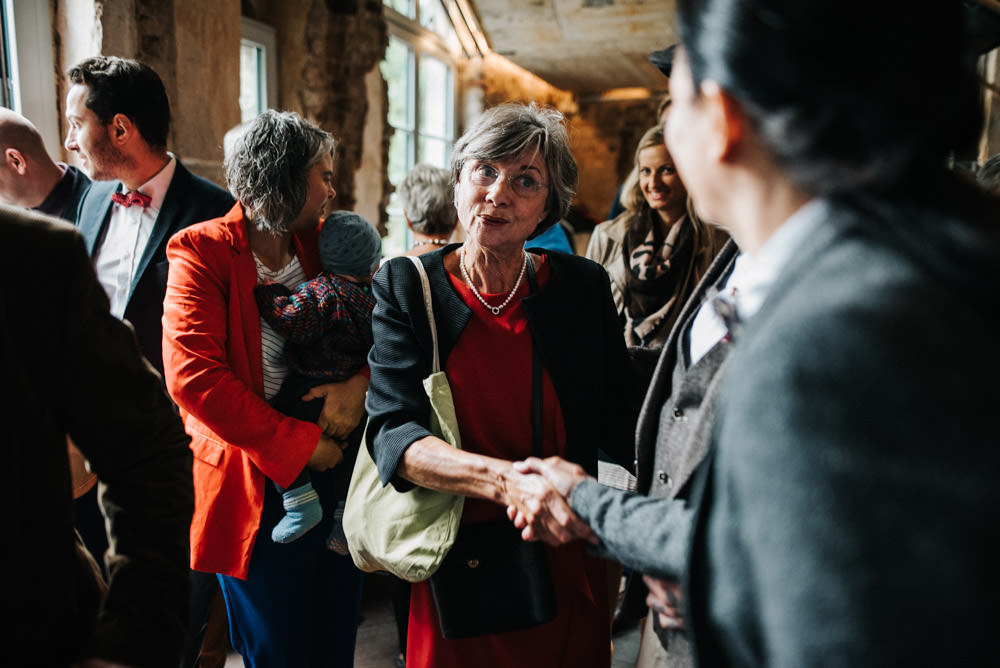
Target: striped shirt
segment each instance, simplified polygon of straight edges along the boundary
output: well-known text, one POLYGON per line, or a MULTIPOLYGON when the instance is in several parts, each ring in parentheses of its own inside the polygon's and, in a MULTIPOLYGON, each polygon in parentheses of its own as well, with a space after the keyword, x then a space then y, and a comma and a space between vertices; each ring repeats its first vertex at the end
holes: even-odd
MULTIPOLYGON (((285 339, 275 331, 262 317, 261 321, 262 359, 265 399, 269 400, 277 394, 288 373, 288 367, 284 353, 285 339)), ((255 254, 254 257, 256 264, 259 283, 268 282, 278 282, 293 290, 307 278, 296 256, 283 269, 271 270, 263 264, 255 254)))

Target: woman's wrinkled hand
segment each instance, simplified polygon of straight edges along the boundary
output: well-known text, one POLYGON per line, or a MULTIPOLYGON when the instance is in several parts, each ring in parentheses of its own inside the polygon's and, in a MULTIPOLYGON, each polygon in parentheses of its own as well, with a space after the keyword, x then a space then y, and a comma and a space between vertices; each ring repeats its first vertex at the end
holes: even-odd
POLYGON ((321 436, 314 451, 307 462, 307 467, 312 470, 319 471, 325 471, 334 467, 340 463, 344 457, 343 451, 347 444, 325 436, 321 436))
POLYGON ((359 373, 345 381, 320 385, 313 388, 301 398, 304 402, 320 398, 324 399, 324 405, 317 423, 325 435, 340 439, 346 439, 361 421, 364 415, 364 406, 365 396, 368 386, 368 379, 359 373))
POLYGON ((566 498, 548 479, 537 473, 521 473, 515 467, 506 483, 506 501, 508 518, 522 531, 522 537, 526 540, 540 540, 552 546, 559 546, 577 539, 582 539, 594 544, 600 541, 586 523, 582 521, 570 507, 566 498))
POLYGON ((664 628, 680 629, 684 628, 683 612, 681 603, 682 599, 682 591, 680 585, 674 582, 664 580, 643 574, 643 580, 649 591, 646 601, 647 605, 657 614, 659 624, 664 628))

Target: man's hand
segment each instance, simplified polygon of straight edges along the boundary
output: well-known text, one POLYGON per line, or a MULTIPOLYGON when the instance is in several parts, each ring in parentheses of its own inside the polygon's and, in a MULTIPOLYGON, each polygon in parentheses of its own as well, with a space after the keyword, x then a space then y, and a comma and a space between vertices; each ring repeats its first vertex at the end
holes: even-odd
POLYGON ((676 583, 659 579, 643 574, 643 580, 649 591, 646 601, 647 605, 656 613, 661 627, 666 628, 680 629, 684 628, 682 604, 682 591, 680 585, 676 583))
POLYGON ((514 462, 512 473, 506 481, 505 493, 507 504, 507 514, 516 527, 522 530, 522 537, 526 540, 540 540, 552 546, 558 546, 580 538, 596 545, 600 541, 587 524, 581 520, 571 508, 565 495, 547 478, 534 472, 534 467, 542 465, 542 461, 532 458, 525 462, 514 462))
POLYGON ((358 374, 345 381, 316 386, 301 398, 304 402, 319 398, 324 399, 324 405, 317 423, 325 435, 340 439, 346 439, 359 424, 364 414, 364 403, 369 381, 365 376, 358 374))
POLYGON ((543 460, 534 457, 530 457, 524 461, 514 463, 515 470, 521 473, 536 473, 544 476, 567 501, 574 487, 581 481, 587 478, 587 474, 582 467, 559 457, 553 456, 543 460))

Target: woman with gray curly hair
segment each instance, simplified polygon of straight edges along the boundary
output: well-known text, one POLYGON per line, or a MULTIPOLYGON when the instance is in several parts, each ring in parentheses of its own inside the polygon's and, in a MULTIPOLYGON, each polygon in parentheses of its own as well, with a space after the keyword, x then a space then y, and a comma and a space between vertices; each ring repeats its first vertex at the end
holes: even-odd
POLYGON ((449 560, 426 582, 416 582, 412 588, 406 662, 421 666, 564 666, 607 665, 610 659, 610 622, 605 562, 589 557, 584 547, 591 536, 542 477, 518 474, 512 462, 534 452, 547 456, 560 453, 595 473, 599 447, 623 462, 631 462, 631 432, 637 413, 629 395, 635 391, 606 273, 594 262, 568 254, 524 249, 525 241, 564 216, 574 192, 578 172, 559 111, 509 103, 489 110, 458 140, 453 153, 454 202, 467 240, 418 257, 428 276, 435 311, 440 315, 437 333, 441 363, 453 392, 463 448, 456 450, 430 432, 429 403, 421 383, 431 367, 431 339, 418 272, 411 258, 395 258, 384 265, 374 279, 373 348, 369 357, 371 384, 366 404, 369 420, 366 439, 383 481, 403 490, 421 486, 466 497, 453 553, 500 542, 517 552, 523 538, 537 541, 531 568, 518 570, 513 558, 501 558, 500 571, 473 584, 456 585, 452 577, 466 562, 449 560), (545 583, 528 594, 548 592, 555 606, 510 606, 511 597, 529 583, 545 583), (527 518, 523 533, 514 528, 504 511, 527 518), (472 615, 457 614, 444 598, 475 608, 472 615), (493 598, 480 586, 503 592, 493 598))
POLYGON ((260 282, 278 282, 293 288, 320 270, 315 234, 323 211, 333 196, 333 137, 294 113, 267 111, 246 126, 226 160, 226 179, 238 202, 225 217, 194 225, 176 234, 168 244, 169 275, 163 316, 165 381, 185 421, 194 455, 195 510, 191 530, 192 568, 218 574, 224 594, 234 646, 248 665, 351 665, 360 604, 361 578, 350 559, 327 549, 325 542, 334 513, 331 471, 345 457, 339 444, 361 420, 367 380, 363 374, 313 391, 325 401, 319 425, 288 417, 268 405, 288 371, 283 355, 283 341, 259 316, 253 289, 260 282), (267 479, 287 488, 306 465, 325 511, 322 523, 295 542, 279 545, 270 540, 271 529, 284 515, 281 497, 267 479))
POLYGON ((451 175, 449 170, 421 163, 414 166, 407 174, 397 190, 405 218, 413 236, 410 248, 404 255, 417 255, 447 244, 458 222, 454 202, 451 175))

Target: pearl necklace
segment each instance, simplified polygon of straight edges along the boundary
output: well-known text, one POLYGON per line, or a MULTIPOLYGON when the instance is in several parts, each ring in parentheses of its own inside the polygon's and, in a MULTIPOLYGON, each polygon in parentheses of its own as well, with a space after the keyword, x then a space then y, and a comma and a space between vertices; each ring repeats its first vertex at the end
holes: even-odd
POLYGON ((422 245, 432 245, 443 246, 448 244, 450 242, 446 239, 438 238, 431 238, 426 240, 420 241, 414 241, 411 245, 411 249, 422 245))
POLYGON ((493 313, 494 316, 499 316, 501 312, 513 298, 519 287, 525 274, 528 260, 527 252, 524 252, 524 258, 521 270, 516 282, 513 288, 502 303, 498 306, 493 306, 488 303, 473 284, 464 261, 464 245, 460 251, 460 265, 463 277, 468 286, 481 304, 493 313))

